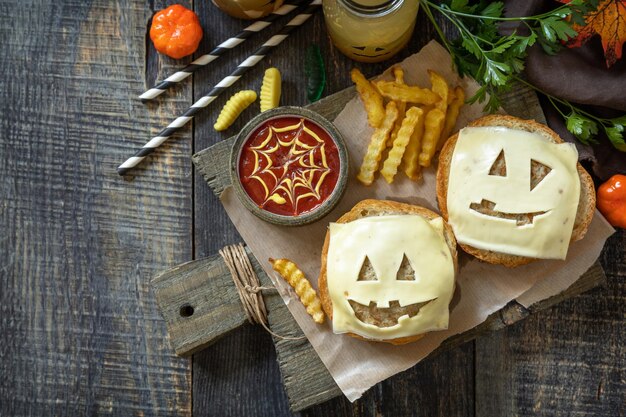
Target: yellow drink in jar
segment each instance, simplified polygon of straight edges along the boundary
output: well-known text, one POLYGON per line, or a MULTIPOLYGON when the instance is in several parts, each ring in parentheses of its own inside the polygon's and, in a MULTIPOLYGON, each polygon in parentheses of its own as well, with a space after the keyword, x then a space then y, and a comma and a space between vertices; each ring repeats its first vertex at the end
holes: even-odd
POLYGON ((401 50, 408 42, 412 35, 419 6, 419 0, 323 0, 323 8, 327 30, 335 46, 344 54, 354 60, 364 62, 379 62, 390 58, 401 50))

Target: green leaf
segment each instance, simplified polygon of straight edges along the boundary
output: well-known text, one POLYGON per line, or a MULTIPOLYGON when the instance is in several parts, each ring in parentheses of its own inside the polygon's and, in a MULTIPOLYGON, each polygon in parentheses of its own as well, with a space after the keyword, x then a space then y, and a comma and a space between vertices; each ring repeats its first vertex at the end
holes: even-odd
POLYGON ((452 0, 450 6, 451 9, 457 11, 463 11, 467 10, 468 2, 468 0, 452 0))
POLYGON ((483 53, 481 49, 472 39, 466 38, 464 37, 462 40, 462 46, 469 52, 477 58, 480 59, 483 53))
POLYGON ((549 55, 554 55, 560 50, 562 46, 559 44, 546 40, 542 33, 537 37, 538 41, 545 53, 549 55))
POLYGON ((535 44, 536 40, 537 40, 537 36, 535 32, 531 32, 529 36, 516 36, 517 43, 508 50, 519 57, 525 57, 526 52, 527 48, 535 44))
POLYGON ((481 103, 485 101, 486 97, 486 86, 481 86, 476 92, 473 96, 466 100, 468 104, 473 104, 477 102, 481 103))
POLYGON ((492 17, 501 17, 504 9, 504 4, 501 2, 493 2, 489 4, 479 13, 483 16, 492 17))
POLYGON ((567 117, 566 123, 567 129, 583 143, 588 144, 593 141, 592 139, 598 132, 598 127, 596 122, 587 117, 573 111, 567 117))
POLYGON ((507 61, 511 67, 514 73, 521 73, 524 69, 525 65, 523 60, 519 58, 515 57, 510 57, 507 61))
POLYGON ((487 102, 484 107, 484 111, 488 112, 489 113, 493 113, 497 112, 500 108, 501 107, 501 103, 499 97, 494 90, 489 95, 487 101, 487 102))
POLYGON ((500 85, 504 85, 509 77, 504 74, 511 70, 510 66, 504 63, 486 59, 485 64, 485 74, 484 79, 486 84, 500 85))
POLYGON ((610 141, 615 148, 621 151, 626 151, 626 143, 624 139, 624 126, 620 124, 609 127, 605 127, 604 129, 607 136, 610 141))
POLYGON ((551 22, 551 26, 555 33, 558 38, 563 41, 567 41, 568 39, 576 37, 578 33, 570 26, 570 24, 563 20, 556 20, 551 22))
POLYGON ((545 22, 547 21, 542 21, 541 20, 540 25, 544 38, 549 42, 555 42, 556 40, 556 36, 555 32, 550 25, 545 22))
POLYGON ((490 52, 497 54, 500 54, 504 52, 514 44, 518 41, 515 37, 504 37, 498 42, 494 48, 492 48, 490 52))

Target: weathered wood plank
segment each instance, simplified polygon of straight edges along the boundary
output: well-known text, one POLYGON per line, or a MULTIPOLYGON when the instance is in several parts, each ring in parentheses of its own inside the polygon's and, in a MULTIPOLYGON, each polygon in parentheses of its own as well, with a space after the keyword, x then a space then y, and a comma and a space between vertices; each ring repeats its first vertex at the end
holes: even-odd
POLYGON ((159 310, 166 322, 171 346, 178 356, 188 356, 209 346, 222 337, 246 323, 247 319, 242 303, 230 273, 219 254, 207 258, 188 262, 166 271, 153 279, 152 284, 159 310))
POLYGON ((365 393, 363 397, 352 404, 342 396, 303 411, 301 415, 306 417, 321 416, 366 416, 370 417, 387 416, 441 416, 474 417, 473 366, 474 343, 467 343, 457 349, 446 351, 427 358, 416 366, 405 372, 396 375, 380 383, 365 393))
MULTIPOLYGON (((159 107, 142 105, 136 97, 145 86, 145 31, 151 11, 146 2, 126 0, 72 1, 5 1, 0 4, 1 63, 0 68, 0 243, 0 416, 161 415, 190 415, 190 362, 176 357, 168 346, 165 326, 157 311, 148 281, 156 272, 191 257, 191 199, 190 128, 148 162, 130 182, 118 177, 115 168, 192 99, 190 87, 181 88, 159 107)), ((160 60, 147 68, 150 78, 172 71, 170 60, 160 60)))
POLYGON ((538 311, 544 304, 530 309, 534 311, 527 319, 500 332, 494 333, 476 340, 476 415, 561 416, 622 416, 626 410, 626 392, 624 388, 624 371, 626 367, 626 333, 623 328, 626 311, 626 235, 622 230, 609 239, 600 259, 607 276, 607 284, 574 298, 563 300, 552 308, 538 311))

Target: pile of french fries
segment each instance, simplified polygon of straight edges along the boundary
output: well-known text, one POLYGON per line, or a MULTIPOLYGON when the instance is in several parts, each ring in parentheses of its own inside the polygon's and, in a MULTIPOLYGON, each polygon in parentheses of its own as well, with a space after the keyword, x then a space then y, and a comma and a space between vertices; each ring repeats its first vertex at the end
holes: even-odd
POLYGON ((357 178, 365 185, 371 185, 386 153, 380 172, 388 183, 392 183, 399 169, 403 171, 409 178, 416 181, 422 178, 421 168, 430 166, 436 151, 440 148, 453 130, 460 110, 465 101, 465 93, 461 87, 451 88, 443 77, 435 71, 428 71, 432 86, 431 90, 405 84, 403 68, 397 66, 393 68, 394 81, 368 81, 358 69, 351 70, 351 76, 367 113, 369 125, 375 129, 371 139, 357 178))

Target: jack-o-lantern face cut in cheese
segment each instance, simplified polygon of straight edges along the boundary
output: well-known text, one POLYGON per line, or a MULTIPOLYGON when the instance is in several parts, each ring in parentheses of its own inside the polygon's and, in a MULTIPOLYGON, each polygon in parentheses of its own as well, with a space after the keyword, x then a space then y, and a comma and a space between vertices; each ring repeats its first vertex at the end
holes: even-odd
POLYGON ((577 172, 577 152, 573 144, 553 143, 536 134, 520 130, 498 127, 469 127, 461 131, 452 156, 447 197, 448 219, 459 243, 466 244, 481 249, 534 258, 564 259, 567 253, 576 215, 580 190, 580 182, 577 172))
POLYGON ((413 336, 433 330, 447 329, 449 313, 448 308, 454 291, 454 261, 444 238, 443 219, 439 217, 430 221, 418 215, 389 215, 363 218, 347 223, 331 223, 330 228, 330 239, 327 263, 327 285, 333 308, 332 320, 334 333, 353 333, 369 339, 383 340, 413 336))

